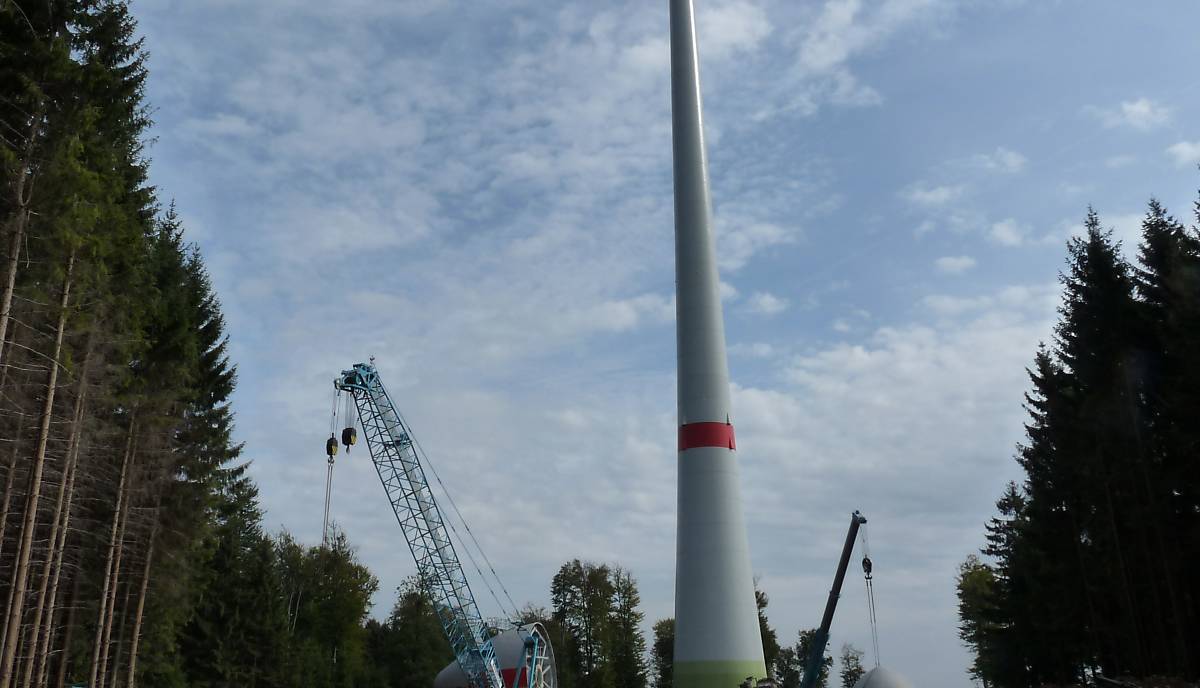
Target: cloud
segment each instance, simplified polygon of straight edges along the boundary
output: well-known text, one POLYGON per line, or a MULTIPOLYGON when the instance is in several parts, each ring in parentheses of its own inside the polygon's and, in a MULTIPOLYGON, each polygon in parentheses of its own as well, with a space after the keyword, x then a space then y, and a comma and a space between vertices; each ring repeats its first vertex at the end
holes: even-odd
MULTIPOLYGON (((1112 232, 1112 239, 1120 243, 1121 249, 1127 260, 1136 261, 1141 238, 1143 214, 1137 213, 1114 213, 1101 210, 1099 213, 1102 229, 1112 232)), ((1069 239, 1075 237, 1083 237, 1087 234, 1085 226, 1081 220, 1070 219, 1060 221, 1053 232, 1044 238, 1042 243, 1061 245, 1069 239)))
POLYGON ((1014 173, 1022 171, 1027 163, 1027 158, 1019 153, 999 146, 993 153, 975 155, 973 159, 975 165, 985 170, 1006 173, 1014 173))
POLYGON ((728 349, 730 354, 734 356, 758 358, 769 358, 773 356, 777 353, 775 347, 768 343, 764 342, 755 342, 753 343, 738 343, 731 345, 728 349))
MULTIPOLYGON (((318 541, 325 461, 312 455, 314 425, 328 414, 329 377, 350 363, 376 353, 387 383, 519 602, 545 601, 556 566, 572 556, 620 562, 637 573, 648 621, 672 614, 675 476, 669 69, 665 5, 644 2, 475 4, 468 14, 454 1, 322 4, 264 0, 258 3, 146 3, 154 104, 161 105, 154 172, 203 228, 204 249, 225 305, 242 382, 234 402, 270 528, 286 525, 304 542, 318 541)), ((877 287, 851 264, 830 261, 811 275, 792 247, 821 231, 821 250, 862 252, 850 207, 833 212, 841 189, 819 154, 754 123, 755 112, 807 114, 832 105, 858 107, 882 102, 883 76, 863 60, 912 35, 922 40, 957 12, 948 0, 825 1, 717 0, 700 8, 708 122, 725 133, 712 146, 720 263, 727 279, 721 296, 775 320, 743 318, 748 342, 730 345, 751 537, 778 629, 794 632, 827 589, 828 561, 812 547, 778 547, 799 519, 815 543, 840 540, 845 524, 830 517, 851 498, 872 504, 877 547, 893 561, 894 601, 896 656, 917 674, 933 634, 941 647, 957 647, 952 586, 953 564, 979 544, 979 526, 1013 464, 1007 458, 1020 430, 1023 370, 1052 313, 1038 296, 967 295, 917 308, 915 320, 884 312, 879 329, 855 311, 859 292, 877 287), (780 280, 811 280, 813 285, 778 296, 780 280)), ((386 613, 392 589, 413 567, 366 458, 358 450, 337 468, 333 512, 382 582, 375 613, 386 613)), ((920 185, 907 200, 922 209, 950 206, 967 187, 920 185)), ((951 230, 978 232, 987 219, 956 208, 937 216, 951 230)), ((863 638, 850 598, 842 637, 863 638)), ((966 662, 958 649, 938 661, 957 673, 966 662)))
POLYGON ((943 206, 961 197, 964 190, 962 186, 952 186, 948 185, 934 186, 915 185, 902 193, 902 197, 914 205, 926 207, 938 207, 943 206))
POLYGON ((819 3, 776 3, 772 8, 771 19, 776 26, 795 27, 775 31, 778 46, 789 53, 792 67, 781 74, 772 72, 771 79, 745 85, 755 93, 754 102, 760 103, 750 116, 758 122, 787 112, 809 117, 825 106, 867 107, 880 105, 885 98, 877 89, 863 80, 855 68, 858 59, 885 49, 888 43, 910 31, 936 32, 943 21, 954 16, 957 10, 956 4, 947 0, 825 0, 819 3))
POLYGON ((1146 98, 1140 98, 1132 101, 1124 101, 1114 107, 1106 107, 1089 106, 1084 110, 1098 119, 1104 127, 1109 128, 1126 127, 1144 131, 1150 130, 1166 124, 1171 118, 1171 110, 1167 107, 1146 98))
POLYGON ((739 296, 739 291, 731 284, 722 280, 719 284, 720 295, 723 302, 731 302, 736 300, 739 296))
POLYGON ((1052 283, 1043 285, 1020 285, 1006 287, 996 292, 980 296, 966 297, 955 295, 935 294, 924 297, 921 302, 924 307, 941 317, 955 317, 997 310, 1009 311, 1027 309, 1052 311, 1059 298, 1059 286, 1052 283))
POLYGON ((1200 165, 1200 141, 1193 142, 1185 141, 1181 141, 1167 148, 1167 154, 1172 157, 1176 165, 1182 167, 1200 165))
POLYGON ((771 32, 771 24, 764 9, 757 4, 744 0, 733 0, 719 3, 706 3, 697 13, 697 31, 699 36, 703 36, 703 48, 706 58, 722 59, 740 51, 751 51, 757 48, 771 32))
POLYGON ((1022 245, 1025 241, 1028 234, 1028 229, 1011 218, 1007 218, 991 225, 988 235, 989 239, 995 243, 1003 246, 1014 247, 1022 245))
POLYGON ((641 323, 647 321, 660 324, 674 322, 675 312, 674 297, 669 298, 656 294, 646 294, 631 298, 606 301, 578 311, 554 326, 554 329, 578 331, 621 332, 633 329, 641 323))
POLYGON ((723 270, 736 271, 745 266, 753 256, 766 249, 796 242, 799 231, 776 224, 767 222, 752 222, 731 228, 723 228, 724 223, 719 223, 719 230, 716 237, 718 248, 718 263, 723 270))
POLYGON ((192 118, 184 121, 180 128, 193 132, 199 136, 219 136, 242 137, 255 135, 260 133, 260 128, 252 124, 243 116, 225 113, 219 113, 207 118, 192 118))
POLYGON ((789 304, 788 300, 774 295, 767 292, 756 292, 748 298, 748 307, 750 311, 757 314, 770 316, 780 313, 787 309, 789 304))
POLYGON ((938 270, 947 274, 961 274, 975 267, 976 263, 975 259, 969 256, 945 256, 937 259, 935 263, 938 270))

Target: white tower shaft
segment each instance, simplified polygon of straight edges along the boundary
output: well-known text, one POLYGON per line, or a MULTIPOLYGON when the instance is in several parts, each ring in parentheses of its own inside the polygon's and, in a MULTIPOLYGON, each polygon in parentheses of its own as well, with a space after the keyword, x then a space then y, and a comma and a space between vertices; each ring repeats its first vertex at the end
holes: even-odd
POLYGON ((693 0, 670 0, 677 304, 679 455, 676 608, 674 679, 676 688, 735 688, 748 677, 762 678, 766 676, 739 485, 734 434, 730 416, 730 393, 703 132, 693 0))

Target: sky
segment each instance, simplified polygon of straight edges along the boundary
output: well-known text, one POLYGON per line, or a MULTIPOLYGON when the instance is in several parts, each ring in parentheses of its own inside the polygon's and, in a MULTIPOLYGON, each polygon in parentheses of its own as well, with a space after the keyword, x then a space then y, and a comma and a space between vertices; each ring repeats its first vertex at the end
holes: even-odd
MULTIPOLYGON (((332 377, 369 355, 516 601, 549 605, 549 579, 572 558, 624 565, 638 579, 647 623, 673 614, 676 438, 673 244, 667 3, 642 0, 330 0, 138 0, 133 4, 150 53, 148 99, 153 107, 152 179, 164 201, 175 198, 191 239, 202 249, 225 311, 240 384, 232 405, 270 528, 320 542, 332 377)), ((1012 456, 1023 435, 1025 372, 1039 343, 1051 341, 1066 243, 1092 205, 1132 256, 1140 219, 1152 195, 1189 221, 1200 178, 1199 4, 1182 0, 1138 3, 1081 0, 696 0, 704 103, 744 503, 754 570, 770 599, 768 617, 784 642, 819 621, 851 510, 864 511, 875 572, 881 661, 923 688, 964 686, 969 655, 955 634, 957 565, 983 544, 983 527, 1007 481, 1021 478, 1012 456)), ((362 444, 336 462, 331 513, 381 582, 374 613, 386 614, 396 586, 415 569, 362 444)), ((855 566, 833 625, 832 646, 871 647, 865 592, 855 566)), ((501 611, 476 583, 485 616, 501 611)))

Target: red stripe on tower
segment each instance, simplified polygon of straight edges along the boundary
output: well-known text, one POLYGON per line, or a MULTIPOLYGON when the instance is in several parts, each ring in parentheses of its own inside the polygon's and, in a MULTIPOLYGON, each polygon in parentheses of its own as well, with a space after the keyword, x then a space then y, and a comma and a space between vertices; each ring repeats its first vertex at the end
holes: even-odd
POLYGON ((736 445, 733 425, 728 423, 712 422, 698 422, 681 425, 679 429, 678 442, 678 451, 682 452, 689 449, 701 447, 720 447, 735 451, 736 445))

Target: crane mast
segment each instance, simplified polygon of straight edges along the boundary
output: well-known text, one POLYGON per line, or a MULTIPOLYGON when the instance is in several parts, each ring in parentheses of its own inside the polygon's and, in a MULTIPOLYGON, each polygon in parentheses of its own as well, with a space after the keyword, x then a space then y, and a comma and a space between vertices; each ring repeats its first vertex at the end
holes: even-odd
MULTIPOLYGON (((809 655, 805 660, 805 667, 800 688, 811 688, 816 685, 820 672, 820 665, 828 642, 831 625, 857 535, 861 526, 867 523, 867 519, 857 510, 851 514, 851 519, 847 534, 823 615, 821 623, 810 644, 809 655)), ((869 572, 869 559, 864 559, 864 569, 869 572)))
POLYGON ((476 602, 415 448, 412 436, 383 385, 373 364, 358 363, 335 380, 335 386, 350 395, 356 407, 371 457, 416 564, 418 577, 425 590, 430 594, 440 622, 458 663, 473 688, 504 688, 494 645, 476 602))

